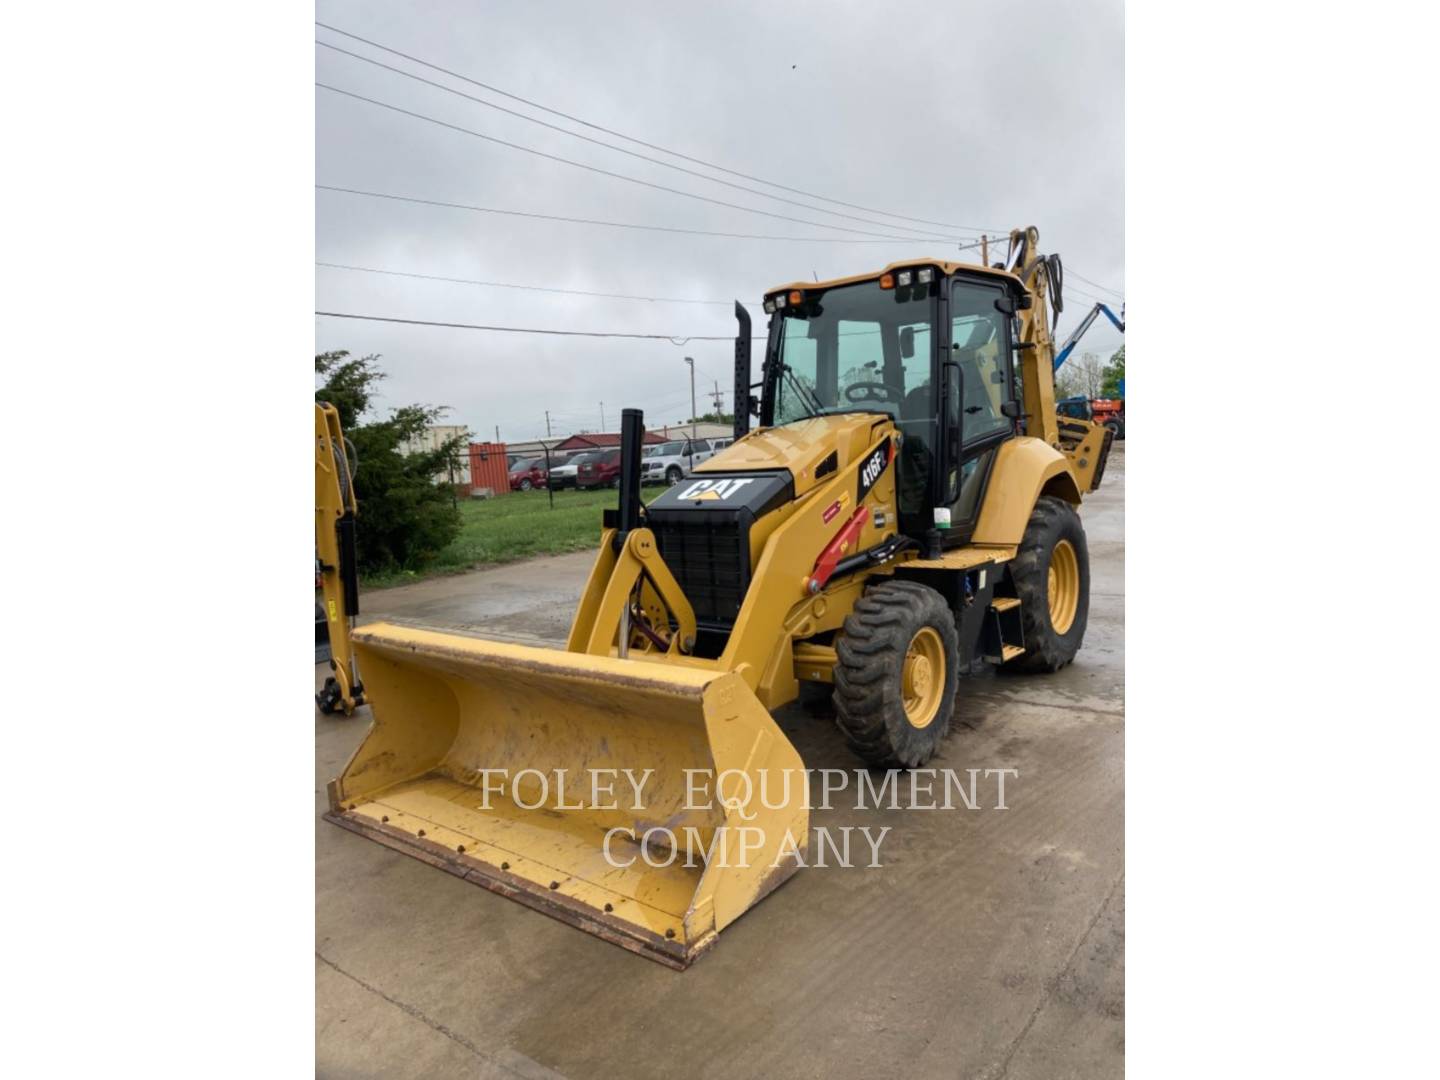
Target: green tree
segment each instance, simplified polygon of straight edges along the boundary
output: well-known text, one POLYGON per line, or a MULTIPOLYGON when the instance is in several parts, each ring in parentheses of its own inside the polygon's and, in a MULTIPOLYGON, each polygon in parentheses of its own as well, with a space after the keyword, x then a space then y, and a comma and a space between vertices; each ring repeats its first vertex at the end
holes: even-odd
POLYGON ((358 563, 363 572, 421 568, 458 535, 461 520, 452 485, 435 481, 458 462, 464 437, 454 437, 437 448, 413 452, 407 448, 447 411, 442 407, 411 405, 394 408, 385 419, 372 416, 371 405, 377 383, 385 377, 376 354, 354 359, 346 350, 316 355, 316 373, 325 383, 316 389, 315 399, 335 405, 355 456, 354 488, 358 507, 356 538, 358 563))
POLYGON ((1125 349, 1123 345, 1112 355, 1109 363, 1104 369, 1101 396, 1105 398, 1113 399, 1121 397, 1119 384, 1125 375, 1125 349))

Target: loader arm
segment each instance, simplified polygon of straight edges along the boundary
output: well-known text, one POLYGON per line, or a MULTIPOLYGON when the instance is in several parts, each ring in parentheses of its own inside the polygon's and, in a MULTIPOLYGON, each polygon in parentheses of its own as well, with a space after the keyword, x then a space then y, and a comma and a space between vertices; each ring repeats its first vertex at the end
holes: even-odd
POLYGON ((358 613, 358 577, 355 540, 356 504, 350 467, 337 409, 328 403, 315 404, 315 542, 330 648, 332 673, 315 699, 324 713, 340 711, 349 716, 365 700, 351 641, 352 620, 358 613))

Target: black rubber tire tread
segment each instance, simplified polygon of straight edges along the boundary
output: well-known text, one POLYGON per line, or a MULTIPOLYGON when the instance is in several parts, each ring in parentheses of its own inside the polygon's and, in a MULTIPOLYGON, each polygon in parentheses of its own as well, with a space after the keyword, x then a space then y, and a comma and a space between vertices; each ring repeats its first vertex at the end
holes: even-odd
POLYGON ((871 768, 914 768, 934 757, 950 727, 958 681, 958 636, 952 611, 939 592, 914 582, 891 580, 872 586, 855 605, 836 641, 837 662, 834 672, 834 702, 836 723, 851 749, 871 768), (902 694, 902 671, 905 655, 916 632, 926 625, 935 629, 941 638, 946 660, 945 682, 936 718, 924 728, 913 727, 905 716, 902 694))
POLYGON ((1010 573, 1021 604, 1021 616, 1026 652, 1004 667, 1010 670, 1055 672, 1070 663, 1080 649, 1087 625, 1090 577, 1086 536, 1078 514, 1070 503, 1055 496, 1041 496, 1037 501, 1016 557, 1010 564, 1010 573), (1068 632, 1059 636, 1052 627, 1049 614, 1048 577, 1051 553, 1061 539, 1069 540, 1077 556, 1080 584, 1080 592, 1075 617, 1068 632))

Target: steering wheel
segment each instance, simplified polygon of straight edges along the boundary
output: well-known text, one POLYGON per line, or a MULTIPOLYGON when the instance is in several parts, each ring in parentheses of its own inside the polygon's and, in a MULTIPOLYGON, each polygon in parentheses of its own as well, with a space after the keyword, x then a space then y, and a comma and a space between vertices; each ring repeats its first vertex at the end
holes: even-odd
POLYGON ((904 392, 889 384, 881 382, 856 382, 845 387, 844 394, 847 400, 856 403, 868 401, 889 401, 897 403, 903 402, 904 392), (859 390, 868 391, 863 397, 856 394, 859 390))

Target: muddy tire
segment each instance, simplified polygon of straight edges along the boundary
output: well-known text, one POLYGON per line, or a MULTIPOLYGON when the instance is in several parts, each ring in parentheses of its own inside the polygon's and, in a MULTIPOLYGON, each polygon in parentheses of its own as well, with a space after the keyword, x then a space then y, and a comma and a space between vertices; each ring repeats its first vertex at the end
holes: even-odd
POLYGON ((852 750, 872 768, 905 768, 921 766, 938 752, 951 720, 958 677, 958 638, 953 614, 941 594, 917 583, 891 580, 868 589, 847 618, 836 645, 838 661, 834 671, 834 704, 837 724, 852 750))
POLYGON ((1055 672, 1071 662, 1081 647, 1087 623, 1090 580, 1086 537, 1078 514, 1071 504, 1054 496, 1039 497, 1016 557, 1010 565, 1010 575, 1021 603, 1021 616, 1026 652, 1005 667, 1019 671, 1055 672))

